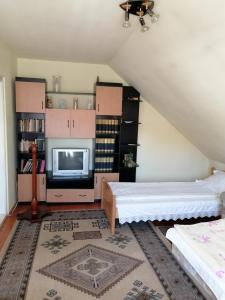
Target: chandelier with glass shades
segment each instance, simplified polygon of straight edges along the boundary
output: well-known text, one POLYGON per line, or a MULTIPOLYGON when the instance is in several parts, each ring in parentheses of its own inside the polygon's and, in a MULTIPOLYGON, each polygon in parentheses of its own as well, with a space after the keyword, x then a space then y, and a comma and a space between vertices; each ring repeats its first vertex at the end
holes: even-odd
POLYGON ((127 28, 131 26, 129 19, 129 14, 135 15, 138 17, 141 27, 141 32, 145 32, 149 30, 149 26, 145 24, 144 16, 148 14, 151 18, 151 22, 153 23, 157 22, 159 18, 159 14, 157 14, 153 11, 154 5, 154 1, 144 0, 140 1, 134 0, 130 0, 120 4, 120 6, 125 12, 123 27, 127 28))

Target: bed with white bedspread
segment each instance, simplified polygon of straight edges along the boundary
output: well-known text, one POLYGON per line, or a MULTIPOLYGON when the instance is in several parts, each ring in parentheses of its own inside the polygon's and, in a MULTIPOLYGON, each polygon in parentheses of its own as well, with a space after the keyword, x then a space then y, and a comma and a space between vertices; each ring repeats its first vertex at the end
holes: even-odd
POLYGON ((218 216, 222 214, 222 204, 220 196, 225 190, 225 172, 215 170, 214 174, 204 180, 200 180, 193 182, 172 182, 144 183, 134 182, 130 183, 126 182, 108 182, 103 178, 102 185, 102 206, 110 223, 112 235, 115 231, 115 221, 117 217, 121 223, 136 221, 173 220, 189 218, 206 217, 218 216))
POLYGON ((116 199, 116 207, 118 211, 118 218, 120 223, 122 224, 126 222, 130 223, 133 221, 160 220, 173 220, 190 218, 218 216, 220 212, 220 201, 218 195, 207 187, 201 182, 171 182, 149 183, 133 183, 113 182, 109 182, 109 185, 116 199))
POLYGON ((200 223, 193 225, 176 225, 172 228, 168 230, 166 236, 176 247, 203 281, 210 289, 218 300, 225 300, 225 219, 221 219, 216 221, 200 223))

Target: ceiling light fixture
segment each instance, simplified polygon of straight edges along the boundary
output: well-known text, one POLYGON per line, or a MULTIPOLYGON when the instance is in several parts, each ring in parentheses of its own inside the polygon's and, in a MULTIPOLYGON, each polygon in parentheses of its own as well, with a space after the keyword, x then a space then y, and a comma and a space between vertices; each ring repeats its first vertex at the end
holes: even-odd
POLYGON ((141 27, 141 32, 145 32, 149 30, 149 26, 147 26, 143 17, 147 14, 150 16, 151 20, 152 24, 153 23, 157 22, 159 18, 159 14, 157 14, 153 11, 154 5, 154 1, 150 0, 144 0, 140 1, 136 0, 129 0, 119 5, 125 11, 125 15, 123 25, 123 27, 127 28, 131 26, 129 20, 129 15, 132 14, 137 16, 139 20, 141 27))

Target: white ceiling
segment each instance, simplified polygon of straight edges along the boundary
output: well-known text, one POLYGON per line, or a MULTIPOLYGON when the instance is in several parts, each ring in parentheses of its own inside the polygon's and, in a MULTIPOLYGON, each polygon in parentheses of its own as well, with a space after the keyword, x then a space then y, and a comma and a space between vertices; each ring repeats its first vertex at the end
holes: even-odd
POLYGON ((4 40, 14 49, 20 57, 72 61, 76 61, 96 63, 108 63, 110 59, 134 29, 126 32, 121 26, 123 19, 123 11, 118 6, 121 1, 115 0, 22 0, 0 0, 0 36, 4 40))
POLYGON ((17 53, 21 57, 26 57, 96 63, 108 63, 128 82, 136 87, 141 93, 144 98, 148 101, 160 112, 179 130, 186 136, 204 153, 211 159, 225 163, 225 136, 224 132, 225 124, 225 0, 156 0, 156 9, 161 15, 160 21, 145 33, 141 33, 135 17, 131 17, 132 27, 126 31, 121 26, 123 19, 123 12, 118 8, 119 0, 37 0, 0 0, 0 35, 17 53))

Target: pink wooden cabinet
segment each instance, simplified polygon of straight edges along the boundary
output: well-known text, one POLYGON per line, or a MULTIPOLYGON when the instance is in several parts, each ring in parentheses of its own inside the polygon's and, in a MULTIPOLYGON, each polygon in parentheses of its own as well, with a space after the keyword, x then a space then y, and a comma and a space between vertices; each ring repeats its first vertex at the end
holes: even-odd
POLYGON ((101 183, 103 178, 105 178, 109 181, 114 181, 118 182, 119 180, 119 173, 95 173, 94 177, 94 181, 95 195, 95 199, 101 199, 101 183))
POLYGON ((45 111, 45 82, 41 82, 21 81, 16 81, 16 112, 21 112, 40 113, 44 113, 45 111))
MULTIPOLYGON (((30 174, 18 174, 18 201, 21 202, 30 202, 32 199, 32 175, 30 174)), ((37 200, 40 201, 46 201, 46 175, 44 174, 37 174, 37 200)))
POLYGON ((96 115, 111 115, 118 116, 122 115, 122 87, 108 86, 96 86, 96 115))
POLYGON ((94 110, 71 110, 71 131, 70 133, 72 138, 95 138, 95 121, 96 115, 94 110))
POLYGON ((70 117, 70 110, 64 109, 46 109, 46 122, 45 133, 46 137, 55 138, 69 138, 70 136, 70 128, 71 124, 70 117))
POLYGON ((47 202, 94 202, 94 189, 47 189, 47 202))
POLYGON ((46 109, 46 137, 55 138, 95 138, 95 110, 80 110, 58 109, 46 109))

